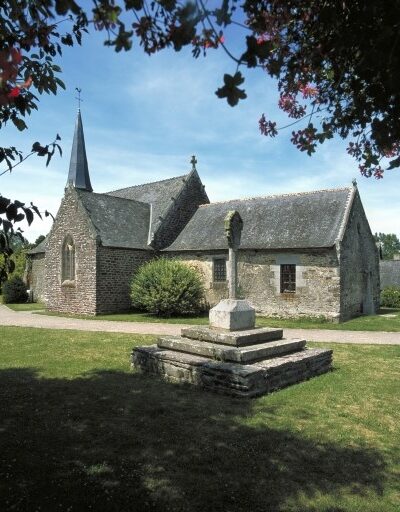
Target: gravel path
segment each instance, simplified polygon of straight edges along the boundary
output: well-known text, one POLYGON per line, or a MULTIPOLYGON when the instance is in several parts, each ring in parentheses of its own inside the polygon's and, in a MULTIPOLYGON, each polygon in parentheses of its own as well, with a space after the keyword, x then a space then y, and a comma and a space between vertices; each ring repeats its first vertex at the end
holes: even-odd
MULTIPOLYGON (((162 335, 179 335, 182 328, 189 326, 182 324, 126 322, 99 320, 89 320, 40 315, 36 315, 31 312, 16 312, 3 305, 0 305, 0 325, 57 329, 66 329, 90 331, 113 332, 162 335)), ((371 344, 400 345, 400 332, 338 331, 332 330, 300 329, 285 329, 283 335, 287 338, 304 338, 308 341, 365 344, 371 344)))

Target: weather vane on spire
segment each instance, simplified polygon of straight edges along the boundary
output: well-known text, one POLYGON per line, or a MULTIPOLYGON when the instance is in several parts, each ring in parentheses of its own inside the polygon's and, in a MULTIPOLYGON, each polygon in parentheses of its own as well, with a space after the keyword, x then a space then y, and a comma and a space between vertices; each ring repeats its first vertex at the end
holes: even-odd
POLYGON ((196 166, 197 162, 195 155, 193 155, 190 162, 192 165, 192 171, 195 171, 196 170, 196 166))
POLYGON ((78 97, 76 97, 74 98, 78 100, 78 111, 80 111, 80 105, 83 100, 81 98, 81 93, 82 89, 77 87, 75 89, 78 93, 78 97))

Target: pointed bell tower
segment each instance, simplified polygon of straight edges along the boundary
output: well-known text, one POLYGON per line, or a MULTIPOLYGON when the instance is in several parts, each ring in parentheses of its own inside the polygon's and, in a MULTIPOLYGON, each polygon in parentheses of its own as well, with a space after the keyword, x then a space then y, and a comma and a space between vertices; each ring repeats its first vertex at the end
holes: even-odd
POLYGON ((71 154, 67 185, 70 184, 76 188, 85 190, 91 192, 93 191, 90 180, 85 145, 83 129, 80 109, 78 109, 77 119, 76 122, 71 154))

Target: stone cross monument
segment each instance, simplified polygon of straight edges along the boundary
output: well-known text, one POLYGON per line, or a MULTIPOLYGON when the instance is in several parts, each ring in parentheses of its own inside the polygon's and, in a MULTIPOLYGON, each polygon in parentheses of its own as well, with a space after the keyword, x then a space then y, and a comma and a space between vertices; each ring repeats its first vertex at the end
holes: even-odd
POLYGON ((213 308, 210 310, 209 317, 210 327, 232 331, 253 329, 255 326, 255 309, 245 300, 237 299, 237 252, 239 248, 243 226, 243 222, 238 211, 229 211, 224 220, 224 228, 229 250, 229 298, 221 301, 213 308))
POLYGON ((229 211, 225 218, 224 223, 225 234, 227 238, 229 250, 229 270, 228 274, 229 278, 229 299, 237 299, 237 251, 240 245, 241 235, 243 227, 243 222, 240 215, 237 211, 229 211))

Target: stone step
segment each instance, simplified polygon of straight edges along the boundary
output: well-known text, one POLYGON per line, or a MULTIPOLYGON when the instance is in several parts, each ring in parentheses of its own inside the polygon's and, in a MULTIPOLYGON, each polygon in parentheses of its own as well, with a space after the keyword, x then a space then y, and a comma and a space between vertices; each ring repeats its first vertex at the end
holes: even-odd
POLYGON ((265 343, 261 343, 250 346, 240 347, 234 347, 176 336, 159 337, 157 344, 159 348, 168 349, 175 351, 201 356, 222 361, 236 362, 243 364, 247 364, 266 359, 283 355, 301 350, 306 346, 306 340, 299 339, 272 341, 265 343))
POLYGON ((278 328, 272 328, 268 327, 251 329, 242 331, 222 331, 206 327, 192 327, 190 328, 182 328, 181 333, 182 337, 208 342, 239 347, 283 339, 283 330, 278 328))
POLYGON ((189 383, 214 392, 249 398, 272 392, 290 385, 322 374, 332 369, 332 350, 324 349, 307 349, 281 357, 271 359, 264 362, 247 365, 212 360, 199 356, 159 348, 156 344, 149 346, 137 347, 133 350, 131 358, 132 367, 141 372, 160 376, 169 382, 180 383, 189 383))

